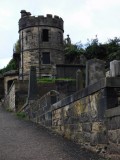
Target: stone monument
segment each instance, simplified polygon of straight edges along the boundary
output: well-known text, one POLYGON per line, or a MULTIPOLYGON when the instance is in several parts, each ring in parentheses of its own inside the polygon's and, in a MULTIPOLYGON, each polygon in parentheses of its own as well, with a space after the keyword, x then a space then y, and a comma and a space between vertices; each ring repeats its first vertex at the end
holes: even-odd
POLYGON ((86 63, 86 87, 89 85, 93 84, 100 80, 100 79, 105 77, 105 62, 101 60, 97 59, 90 59, 92 60, 88 60, 86 63))

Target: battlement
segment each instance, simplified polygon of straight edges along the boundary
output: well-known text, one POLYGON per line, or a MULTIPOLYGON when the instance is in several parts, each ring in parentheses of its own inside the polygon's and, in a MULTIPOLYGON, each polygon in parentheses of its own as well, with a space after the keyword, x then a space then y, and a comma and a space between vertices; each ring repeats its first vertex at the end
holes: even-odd
POLYGON ((54 15, 56 16, 50 15, 52 14, 47 14, 46 17, 42 15, 38 16, 39 17, 31 16, 31 13, 29 12, 24 11, 26 10, 21 10, 21 17, 19 21, 19 31, 24 29, 26 28, 38 26, 46 26, 58 28, 62 30, 63 30, 63 23, 64 23, 62 18, 58 16, 54 15))

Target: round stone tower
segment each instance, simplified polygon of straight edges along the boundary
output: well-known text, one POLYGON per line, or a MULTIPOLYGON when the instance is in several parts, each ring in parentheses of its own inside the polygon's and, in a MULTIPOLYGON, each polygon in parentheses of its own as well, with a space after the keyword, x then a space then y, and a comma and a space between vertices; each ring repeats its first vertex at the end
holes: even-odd
POLYGON ((22 10, 21 13, 21 17, 19 21, 19 38, 20 42, 21 50, 20 70, 19 73, 20 79, 28 79, 29 72, 30 68, 30 66, 36 66, 37 72, 37 76, 46 77, 50 77, 55 76, 56 70, 56 64, 62 64, 64 63, 63 42, 63 35, 64 31, 63 26, 63 21, 61 17, 55 16, 54 17, 50 14, 46 14, 48 15, 46 17, 42 16, 34 17, 36 16, 31 16, 31 13, 24 10, 22 10))

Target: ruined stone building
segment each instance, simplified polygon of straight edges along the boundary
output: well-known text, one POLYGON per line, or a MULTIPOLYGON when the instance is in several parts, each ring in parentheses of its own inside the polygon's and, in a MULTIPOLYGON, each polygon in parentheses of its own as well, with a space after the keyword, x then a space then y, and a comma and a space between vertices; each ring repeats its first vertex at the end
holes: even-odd
POLYGON ((30 66, 36 66, 37 71, 37 75, 40 77, 50 77, 54 76, 55 72, 55 65, 58 64, 64 64, 63 42, 63 32, 64 34, 63 21, 61 17, 55 16, 53 17, 50 13, 49 15, 48 13, 46 17, 42 16, 34 17, 36 16, 31 16, 31 13, 24 10, 22 10, 21 13, 21 17, 19 21, 19 37, 21 49, 20 57, 19 72, 19 77, 21 80, 28 79, 29 71, 30 70, 30 66))

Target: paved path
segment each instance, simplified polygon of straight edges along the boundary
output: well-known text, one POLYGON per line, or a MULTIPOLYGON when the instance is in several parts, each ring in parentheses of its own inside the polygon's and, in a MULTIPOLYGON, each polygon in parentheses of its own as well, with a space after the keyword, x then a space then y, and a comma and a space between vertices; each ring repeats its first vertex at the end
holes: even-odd
POLYGON ((67 140, 66 140, 60 136, 54 134, 50 132, 46 129, 35 124, 31 122, 20 119, 16 117, 14 113, 10 113, 5 111, 4 109, 0 107, 0 160, 101 160, 103 159, 99 158, 94 154, 88 152, 80 148, 80 146, 73 143, 67 140))

